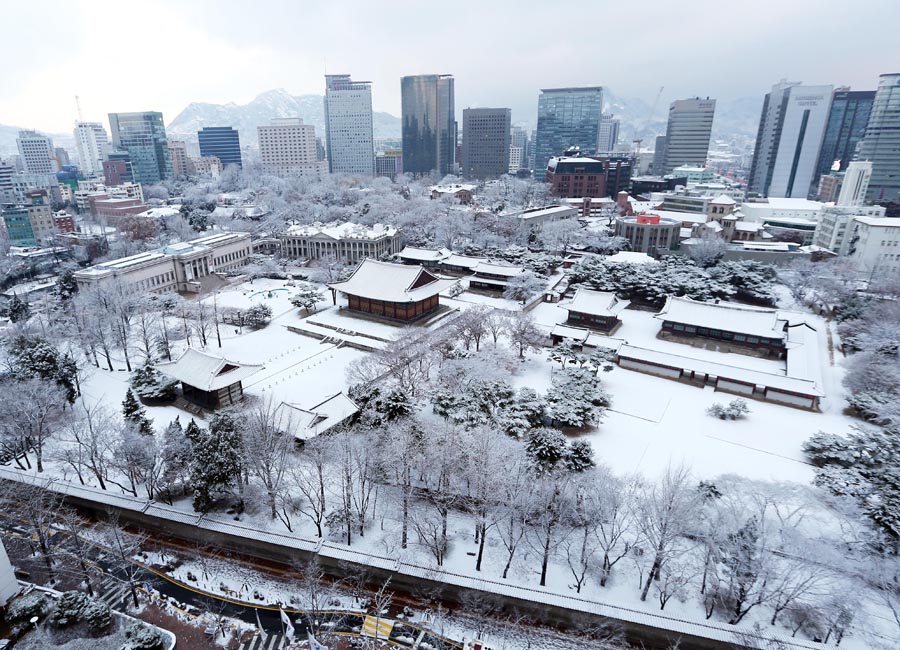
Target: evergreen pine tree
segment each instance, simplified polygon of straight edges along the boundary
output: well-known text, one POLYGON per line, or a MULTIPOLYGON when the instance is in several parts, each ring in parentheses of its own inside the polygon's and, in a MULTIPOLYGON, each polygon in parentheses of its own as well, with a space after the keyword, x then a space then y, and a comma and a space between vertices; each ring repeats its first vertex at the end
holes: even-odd
POLYGON ((16 323, 25 321, 30 317, 31 313, 29 304, 19 298, 18 294, 14 294, 12 299, 9 304, 8 308, 8 315, 11 322, 16 323))
POLYGON ((63 302, 67 302, 77 294, 78 288, 77 282, 74 277, 74 270, 70 269, 66 269, 60 273, 55 290, 55 295, 63 302))
POLYGON ((143 435, 153 435, 152 423, 147 416, 144 407, 139 403, 131 389, 129 388, 122 404, 123 410, 123 417, 126 422, 130 423, 143 435))
POLYGON ((217 495, 226 491, 233 485, 241 480, 241 462, 242 448, 241 433, 236 420, 231 413, 223 412, 213 416, 208 431, 203 432, 193 441, 192 458, 190 468, 191 486, 193 490, 193 505, 195 510, 202 513, 209 512, 217 495))

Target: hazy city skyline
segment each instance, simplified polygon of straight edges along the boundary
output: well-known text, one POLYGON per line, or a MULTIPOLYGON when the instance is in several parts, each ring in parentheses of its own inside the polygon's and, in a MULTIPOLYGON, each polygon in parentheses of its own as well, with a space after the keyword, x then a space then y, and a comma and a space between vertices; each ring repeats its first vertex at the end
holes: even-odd
POLYGON ((900 18, 900 4, 886 0, 834 3, 799 0, 789 3, 766 1, 755 4, 752 12, 732 10, 707 0, 692 4, 690 10, 656 0, 636 6, 597 3, 572 5, 572 11, 560 10, 560 5, 480 4, 465 0, 449 12, 424 11, 414 2, 393 3, 390 11, 369 3, 339 3, 323 6, 302 6, 283 0, 262 0, 250 6, 235 0, 196 0, 188 4, 167 0, 147 4, 115 3, 108 0, 68 3, 37 0, 3 7, 6 24, 17 26, 6 33, 4 46, 14 64, 4 70, 5 97, 0 106, 0 124, 57 132, 70 132, 76 118, 75 95, 80 96, 84 119, 105 122, 109 112, 157 110, 170 122, 191 102, 245 104, 267 89, 284 88, 295 95, 324 94, 325 70, 373 82, 373 109, 400 116, 400 76, 447 72, 457 79, 457 107, 510 107, 515 121, 535 122, 538 92, 543 87, 603 85, 618 95, 652 101, 661 86, 666 87, 656 111, 673 99, 699 95, 725 100, 764 94, 781 77, 810 84, 848 85, 857 90, 875 89, 878 75, 889 72, 896 55, 892 31, 900 18), (573 28, 587 25, 607 26, 578 33, 573 28), (47 34, 40 47, 34 47, 35 34, 47 34))

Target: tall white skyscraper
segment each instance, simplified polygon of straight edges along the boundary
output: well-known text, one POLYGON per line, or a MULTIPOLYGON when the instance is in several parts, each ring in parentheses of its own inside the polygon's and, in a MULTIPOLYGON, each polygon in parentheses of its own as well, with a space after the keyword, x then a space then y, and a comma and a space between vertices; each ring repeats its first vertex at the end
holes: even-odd
POLYGON ((327 171, 327 163, 318 159, 314 126, 305 124, 301 118, 276 118, 271 120, 269 125, 257 126, 261 164, 266 172, 278 174, 295 174, 303 176, 320 176, 327 171))
POLYGON ((330 172, 374 176, 373 110, 372 105, 371 82, 351 80, 350 75, 326 75, 326 92, 324 100, 324 108, 326 127, 326 155, 330 172))
POLYGON ((782 81, 774 86, 771 92, 766 95, 761 116, 748 186, 748 190, 763 196, 789 198, 807 198, 814 182, 819 155, 830 110, 833 86, 802 86, 795 82, 782 81))
POLYGON ((620 121, 611 114, 603 113, 600 118, 598 133, 597 153, 604 154, 615 152, 618 139, 620 121))
POLYGON ((851 161, 846 169, 837 203, 838 206, 846 207, 857 206, 862 206, 865 200, 872 173, 873 164, 868 161, 851 161))
POLYGON ((87 177, 103 175, 102 162, 110 147, 107 133, 101 123, 93 122, 77 122, 73 132, 80 161, 81 173, 87 177))
POLYGON ((33 174, 48 174, 60 171, 55 155, 52 139, 47 135, 31 130, 21 130, 17 139, 17 145, 26 173, 33 174))
POLYGON ((675 101, 670 104, 666 134, 664 168, 660 173, 667 174, 679 166, 705 167, 708 155, 709 145, 716 103, 715 99, 695 98, 675 101))

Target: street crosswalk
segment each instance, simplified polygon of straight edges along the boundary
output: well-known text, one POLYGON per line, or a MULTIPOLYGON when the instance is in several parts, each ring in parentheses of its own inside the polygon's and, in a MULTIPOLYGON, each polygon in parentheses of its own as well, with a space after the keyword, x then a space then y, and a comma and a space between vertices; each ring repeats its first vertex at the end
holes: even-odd
POLYGON ((113 579, 105 575, 100 583, 99 587, 95 587, 95 592, 99 598, 108 604, 111 609, 124 612, 126 608, 126 602, 130 595, 129 586, 113 579))
POLYGON ((287 637, 282 633, 276 634, 267 634, 265 639, 260 635, 255 636, 250 640, 243 643, 238 650, 279 650, 287 645, 287 637))

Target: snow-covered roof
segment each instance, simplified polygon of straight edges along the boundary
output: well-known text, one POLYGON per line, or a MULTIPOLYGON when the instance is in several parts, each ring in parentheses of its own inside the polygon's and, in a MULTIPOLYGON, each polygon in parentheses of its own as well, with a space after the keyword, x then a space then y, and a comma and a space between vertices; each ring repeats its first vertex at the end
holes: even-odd
POLYGON ((712 303, 697 301, 687 297, 672 297, 668 298, 664 307, 655 317, 663 321, 708 328, 753 336, 775 339, 784 339, 785 320, 781 318, 776 310, 729 303, 712 303))
POLYGON ((480 262, 473 269, 476 275, 481 274, 501 276, 512 278, 525 273, 524 267, 519 266, 507 265, 489 262, 480 262))
POLYGON ((824 390, 823 378, 821 368, 820 347, 817 330, 807 322, 791 323, 786 330, 788 339, 786 359, 787 373, 789 377, 811 381, 819 388, 824 390))
POLYGON ((561 324, 555 324, 551 331, 551 336, 559 337, 576 341, 580 343, 584 343, 590 334, 590 330, 583 328, 572 327, 561 324))
POLYGON ((700 224, 705 223, 710 219, 706 212, 699 213, 691 212, 680 212, 671 210, 651 209, 647 214, 652 214, 679 222, 692 224, 696 223, 700 224))
POLYGON ((814 381, 718 363, 710 361, 624 344, 619 349, 619 357, 639 361, 715 376, 721 379, 748 383, 773 389, 787 391, 804 395, 823 397, 824 393, 814 381))
POLYGON ((454 184, 450 185, 438 185, 430 186, 429 189, 432 192, 437 192, 441 194, 455 194, 462 191, 474 192, 477 186, 473 184, 454 184))
POLYGON ((292 403, 282 402, 277 409, 276 416, 279 427, 287 430, 299 440, 306 440, 326 432, 351 417, 359 411, 358 406, 347 396, 343 393, 338 393, 316 404, 310 405, 303 405, 292 403))
POLYGON ((648 264, 656 264, 659 262, 646 253, 627 251, 620 251, 603 259, 608 262, 615 263, 648 264))
POLYGON ((439 261, 443 260, 451 255, 451 251, 445 248, 441 248, 436 250, 409 246, 406 246, 399 254, 400 258, 422 262, 429 261, 439 261))
POLYGON ((615 317, 631 303, 627 300, 621 300, 612 292, 597 291, 581 287, 576 290, 574 297, 567 303, 561 303, 557 305, 570 311, 608 317, 615 317))
POLYGON ((288 228, 286 232, 287 236, 296 236, 309 237, 318 236, 335 240, 354 239, 376 240, 385 237, 391 237, 397 234, 398 229, 386 224, 376 224, 369 226, 348 222, 343 223, 331 222, 327 224, 318 222, 308 225, 294 225, 288 228))
POLYGON ((714 198, 711 202, 712 204, 721 205, 736 205, 736 201, 728 195, 723 193, 714 198))
POLYGON ((332 289, 360 297, 397 303, 406 303, 417 302, 438 294, 456 284, 459 280, 440 278, 430 273, 421 266, 403 265, 379 261, 366 258, 346 281, 329 284, 332 289))
POLYGON ((205 391, 213 391, 226 387, 243 380, 264 368, 262 364, 245 364, 210 355, 189 347, 176 361, 161 363, 156 366, 160 371, 184 383, 205 391))
MULTIPOLYGON (((814 211, 822 209, 823 204, 822 202, 799 198, 769 197, 767 200, 768 205, 775 210, 810 210, 814 211)), ((753 206, 761 204, 755 203, 743 204, 753 206)))
POLYGON ((180 214, 180 210, 170 207, 161 207, 157 208, 151 208, 134 216, 148 218, 164 218, 170 216, 175 216, 180 214))
POLYGON ((752 232, 757 232, 763 228, 763 224, 756 222, 750 222, 738 220, 735 224, 735 228, 737 231, 752 232))
POLYGON ((525 211, 514 213, 522 222, 538 221, 555 217, 563 218, 568 217, 573 217, 579 215, 579 209, 570 205, 557 205, 543 208, 531 209, 525 211))
POLYGON ((441 261, 441 266, 456 267, 461 267, 469 269, 473 269, 482 263, 487 262, 487 258, 472 257, 453 253, 445 259, 441 261))
POLYGON ((854 220, 867 226, 886 227, 900 227, 900 218, 880 217, 856 216, 854 220))

